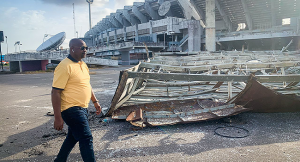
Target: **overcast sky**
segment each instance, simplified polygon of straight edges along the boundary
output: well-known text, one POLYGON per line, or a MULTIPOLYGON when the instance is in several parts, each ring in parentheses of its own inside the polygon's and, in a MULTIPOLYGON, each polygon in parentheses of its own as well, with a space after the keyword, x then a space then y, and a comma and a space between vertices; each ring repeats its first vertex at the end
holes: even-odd
MULTIPOLYGON (((66 32, 66 39, 62 47, 67 48, 69 40, 75 37, 76 35, 74 31, 73 8, 73 2, 75 7, 75 27, 79 37, 83 37, 89 28, 88 3, 84 0, 0 0, 0 31, 3 31, 5 36, 7 36, 7 44, 6 43, 6 38, 1 44, 2 50, 2 54, 7 54, 7 45, 9 53, 15 52, 15 47, 14 45, 16 41, 20 41, 22 45, 20 47, 21 51, 30 50, 36 50, 39 45, 43 42, 44 35, 47 34, 54 35, 60 32, 66 32)), ((144 0, 94 0, 94 2, 91 6, 92 14, 92 26, 96 25, 100 20, 118 9, 123 9, 125 5, 131 5, 135 2, 144 2, 144 0)), ((20 50, 17 47, 17 52, 20 50)))

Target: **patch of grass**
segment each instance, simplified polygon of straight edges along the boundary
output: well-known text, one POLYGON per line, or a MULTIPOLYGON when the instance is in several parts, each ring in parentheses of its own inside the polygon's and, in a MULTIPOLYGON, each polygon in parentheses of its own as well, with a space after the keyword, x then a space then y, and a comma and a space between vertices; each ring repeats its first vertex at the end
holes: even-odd
POLYGON ((46 70, 44 71, 46 72, 53 72, 55 70, 48 69, 46 70))
POLYGON ((0 74, 13 74, 17 72, 9 71, 0 71, 0 74))

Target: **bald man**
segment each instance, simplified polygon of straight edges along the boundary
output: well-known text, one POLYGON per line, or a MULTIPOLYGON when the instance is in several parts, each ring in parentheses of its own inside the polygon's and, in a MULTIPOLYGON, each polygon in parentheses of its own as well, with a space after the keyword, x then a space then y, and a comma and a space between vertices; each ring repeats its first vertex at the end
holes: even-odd
POLYGON ((95 160, 93 146, 93 138, 89 127, 88 118, 88 113, 87 108, 91 99, 93 103, 98 116, 101 112, 101 107, 92 90, 90 83, 90 79, 89 70, 86 64, 81 59, 86 57, 86 52, 88 48, 85 43, 85 42, 80 39, 72 39, 69 44, 70 52, 69 56, 60 62, 56 68, 54 74, 51 97, 54 113, 54 128, 57 130, 62 130, 64 122, 68 125, 68 134, 55 160, 57 162, 66 161, 75 144, 79 141, 80 152, 84 162, 94 162, 95 160))

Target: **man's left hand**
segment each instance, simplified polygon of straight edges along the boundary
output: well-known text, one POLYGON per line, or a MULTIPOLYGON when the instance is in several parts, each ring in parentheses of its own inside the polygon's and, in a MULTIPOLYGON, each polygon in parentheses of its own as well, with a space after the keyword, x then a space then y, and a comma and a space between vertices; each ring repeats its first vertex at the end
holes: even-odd
POLYGON ((97 102, 95 103, 94 104, 94 105, 96 109, 96 113, 97 115, 101 114, 101 107, 99 103, 97 102))

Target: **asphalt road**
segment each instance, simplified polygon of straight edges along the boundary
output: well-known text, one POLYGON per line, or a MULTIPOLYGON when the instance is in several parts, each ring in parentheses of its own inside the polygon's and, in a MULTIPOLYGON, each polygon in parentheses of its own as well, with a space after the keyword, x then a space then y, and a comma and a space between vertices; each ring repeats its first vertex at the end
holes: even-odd
MULTIPOLYGON (((219 120, 178 125, 158 127, 148 127, 141 130, 135 130, 134 127, 125 121, 112 121, 108 123, 101 122, 102 118, 97 117, 93 115, 94 109, 91 103, 89 109, 91 113, 90 120, 91 127, 94 138, 94 148, 97 161, 210 161, 299 161, 300 157, 300 113, 245 113, 229 118, 219 120), (234 136, 243 138, 228 138, 234 136)), ((0 161, 53 161, 58 152, 66 134, 66 127, 60 132, 53 129, 53 116, 47 116, 46 113, 52 110, 50 96, 53 73, 26 74, 18 74, 0 75, 0 161)), ((103 107, 109 107, 112 98, 118 83, 119 71, 130 67, 121 67, 110 68, 91 69, 91 83, 97 97, 103 107)), ((71 153, 68 161, 82 161, 77 144, 71 153)))

